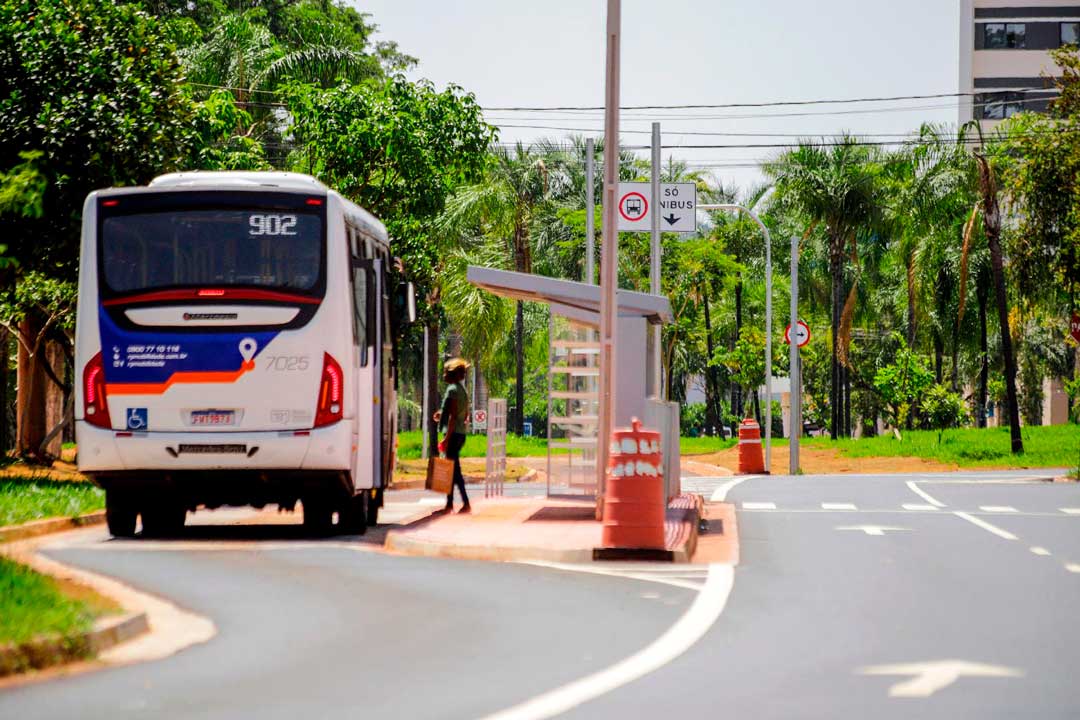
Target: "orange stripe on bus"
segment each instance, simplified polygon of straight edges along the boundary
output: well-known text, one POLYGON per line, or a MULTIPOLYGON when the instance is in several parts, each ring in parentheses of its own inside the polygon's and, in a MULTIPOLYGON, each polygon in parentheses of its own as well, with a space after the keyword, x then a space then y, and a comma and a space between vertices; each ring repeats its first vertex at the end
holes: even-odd
POLYGON ((254 363, 249 361, 244 363, 243 367, 235 371, 179 371, 175 373, 164 383, 112 383, 106 385, 106 394, 111 395, 157 395, 165 393, 172 385, 180 383, 232 383, 248 371, 254 368, 254 363))

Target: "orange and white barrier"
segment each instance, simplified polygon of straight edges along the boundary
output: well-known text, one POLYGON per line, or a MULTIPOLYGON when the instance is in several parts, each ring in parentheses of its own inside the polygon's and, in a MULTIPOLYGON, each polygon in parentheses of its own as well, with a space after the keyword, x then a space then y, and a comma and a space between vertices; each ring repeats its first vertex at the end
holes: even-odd
POLYGON ((663 484, 663 468, 659 432, 643 429, 639 420, 634 417, 631 428, 616 429, 612 434, 608 464, 603 515, 602 544, 603 548, 628 548, 661 549, 665 548, 665 502, 663 484))
POLYGON ((739 428, 738 474, 759 474, 764 472, 764 463, 762 449, 760 427, 755 420, 747 418, 743 420, 739 428))

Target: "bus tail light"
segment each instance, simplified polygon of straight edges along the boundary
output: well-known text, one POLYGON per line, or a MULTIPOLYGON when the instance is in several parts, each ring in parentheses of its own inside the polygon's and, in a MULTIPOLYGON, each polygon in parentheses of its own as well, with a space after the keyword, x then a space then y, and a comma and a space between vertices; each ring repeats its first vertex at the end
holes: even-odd
POLYGON ((93 425, 104 428, 111 428, 111 421, 108 407, 104 368, 102 356, 99 351, 89 362, 85 367, 83 376, 84 408, 84 416, 86 421, 93 425))
POLYGON ((324 363, 320 383, 314 423, 314 427, 320 427, 340 421, 343 416, 343 375, 340 365, 328 354, 324 354, 324 363))

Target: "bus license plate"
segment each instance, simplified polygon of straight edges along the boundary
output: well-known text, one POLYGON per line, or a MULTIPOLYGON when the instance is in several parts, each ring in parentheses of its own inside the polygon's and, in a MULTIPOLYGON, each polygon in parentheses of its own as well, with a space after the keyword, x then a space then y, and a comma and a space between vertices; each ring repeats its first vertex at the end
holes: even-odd
POLYGON ((196 426, 231 426, 236 424, 236 414, 234 410, 198 410, 190 412, 191 425, 196 426))

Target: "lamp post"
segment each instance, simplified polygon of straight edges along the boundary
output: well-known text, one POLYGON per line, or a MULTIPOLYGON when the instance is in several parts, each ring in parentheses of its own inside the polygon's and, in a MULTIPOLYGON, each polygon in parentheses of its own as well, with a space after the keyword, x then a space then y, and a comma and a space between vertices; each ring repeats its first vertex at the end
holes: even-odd
MULTIPOLYGON (((754 205, 753 209, 737 204, 728 203, 699 205, 698 210, 719 210, 745 212, 759 227, 764 235, 765 243, 766 283, 766 321, 765 344, 765 378, 766 406, 764 467, 766 474, 771 471, 771 463, 772 377, 772 276, 771 253, 771 236, 768 229, 755 212, 774 192, 774 188, 769 188, 754 205)), ((798 319, 792 319, 793 325, 798 319)))

